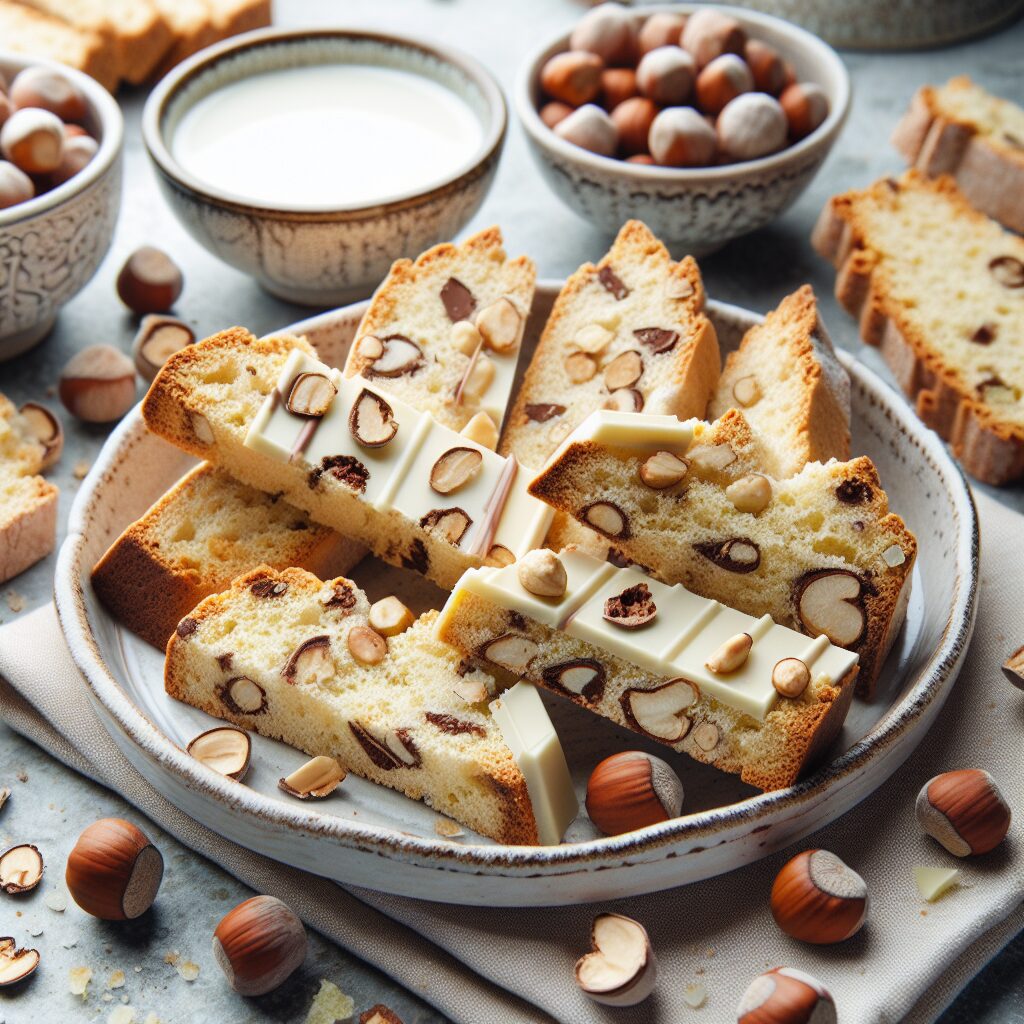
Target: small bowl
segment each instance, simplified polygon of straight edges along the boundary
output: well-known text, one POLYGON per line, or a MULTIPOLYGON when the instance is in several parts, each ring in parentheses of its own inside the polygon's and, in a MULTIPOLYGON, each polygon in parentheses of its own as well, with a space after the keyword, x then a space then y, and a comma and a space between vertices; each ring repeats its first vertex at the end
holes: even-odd
MULTIPOLYGON (((851 95, 850 78, 840 58, 828 45, 806 31, 780 19, 735 8, 714 5, 740 22, 752 37, 769 43, 794 65, 799 80, 820 85, 829 100, 829 116, 813 133, 790 147, 760 159, 712 167, 678 169, 635 164, 596 155, 558 137, 539 119, 538 108, 542 93, 538 76, 548 58, 568 48, 568 34, 563 32, 529 57, 521 70, 515 92, 516 109, 545 180, 559 198, 581 216, 613 235, 626 219, 639 218, 672 247, 698 256, 716 251, 732 239, 765 226, 788 208, 808 185, 832 147, 847 117, 851 95)), ((638 21, 653 13, 670 11, 687 14, 706 4, 683 4, 633 8, 638 21)))
POLYGON ((121 163, 123 139, 123 119, 117 101, 92 78, 63 64, 19 53, 0 51, 0 71, 9 82, 25 66, 43 66, 61 73, 74 82, 86 97, 89 113, 84 127, 99 141, 98 151, 84 169, 63 184, 22 204, 0 210, 0 361, 12 358, 34 346, 50 332, 60 309, 90 281, 108 250, 121 203, 121 163))
MULTIPOLYGON (((385 276, 394 258, 414 255, 440 241, 455 236, 481 205, 493 180, 505 138, 508 117, 502 92, 492 76, 476 61, 456 51, 401 36, 349 30, 270 30, 256 31, 207 48, 179 65, 158 84, 147 101, 142 122, 143 137, 163 192, 175 214, 195 238, 216 256, 253 277, 273 295, 304 305, 335 306, 369 294, 385 276), (371 204, 314 208, 291 196, 268 204, 230 193, 197 178, 180 164, 170 150, 174 133, 184 114, 201 99, 224 86, 261 72, 330 63, 377 65, 416 73, 447 87, 470 107, 482 126, 481 141, 473 155, 444 180, 420 191, 386 197, 371 204)), ((266 160, 288 160, 302 155, 267 151, 266 160)))

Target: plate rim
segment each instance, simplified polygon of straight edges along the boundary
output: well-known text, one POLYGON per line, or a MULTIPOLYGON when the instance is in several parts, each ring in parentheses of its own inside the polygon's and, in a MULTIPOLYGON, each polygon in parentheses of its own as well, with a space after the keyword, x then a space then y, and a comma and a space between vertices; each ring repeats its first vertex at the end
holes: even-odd
MULTIPOLYGON (((173 773, 201 797, 247 812, 263 823, 296 834, 313 833, 347 848, 457 873, 474 872, 519 875, 524 869, 541 869, 545 873, 620 864, 626 858, 655 854, 661 861, 672 854, 668 848, 690 843, 705 844, 721 831, 785 813, 851 784, 877 759, 887 766, 886 754, 904 730, 924 720, 926 728, 948 695, 972 633, 977 605, 979 536, 977 511, 966 478, 937 435, 917 418, 903 396, 854 356, 837 348, 840 361, 877 402, 891 409, 938 470, 961 517, 956 544, 957 581, 943 633, 913 685, 864 738, 794 786, 670 820, 627 834, 549 846, 455 844, 438 837, 410 835, 388 826, 357 822, 303 806, 296 806, 238 784, 194 760, 168 738, 126 694, 104 662, 86 610, 83 578, 76 573, 89 512, 124 444, 142 428, 141 403, 133 408, 110 434, 74 500, 55 571, 54 588, 57 613, 73 659, 89 685, 91 698, 102 707, 101 721, 118 729, 144 758, 173 773)), ((368 304, 367 299, 304 319, 274 333, 316 331, 340 316, 353 317, 368 304)), ((707 299, 707 308, 743 322, 759 322, 763 316, 739 306, 707 299)), ((541 278, 536 292, 557 292, 565 281, 541 278)), ((870 791, 878 787, 910 753, 908 749, 870 791)))

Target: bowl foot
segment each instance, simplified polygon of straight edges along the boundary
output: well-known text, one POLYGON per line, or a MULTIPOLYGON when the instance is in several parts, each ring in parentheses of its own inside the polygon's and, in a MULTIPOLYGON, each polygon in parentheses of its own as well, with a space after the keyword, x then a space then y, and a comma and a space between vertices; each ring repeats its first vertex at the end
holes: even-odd
POLYGON ((0 361, 9 360, 25 352, 37 344, 49 334, 55 323, 57 314, 40 323, 13 333, 0 337, 0 361))

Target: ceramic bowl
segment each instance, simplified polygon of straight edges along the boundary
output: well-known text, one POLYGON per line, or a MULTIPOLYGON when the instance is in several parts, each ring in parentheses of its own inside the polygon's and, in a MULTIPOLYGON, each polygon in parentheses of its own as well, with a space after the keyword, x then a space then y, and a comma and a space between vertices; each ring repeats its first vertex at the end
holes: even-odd
MULTIPOLYGON (((568 34, 564 32, 541 47, 525 61, 515 89, 515 105, 535 159, 545 179, 557 196, 579 215, 613 235, 629 217, 642 220, 677 253, 707 254, 737 237, 767 225, 791 205, 809 184, 831 149, 847 117, 851 95, 850 78, 840 58, 825 42, 784 20, 736 8, 722 7, 743 25, 751 37, 770 43, 794 66, 799 80, 820 85, 829 99, 830 111, 826 121, 806 138, 781 151, 756 160, 703 168, 668 168, 640 165, 597 155, 561 139, 541 121, 538 111, 543 99, 538 77, 548 58, 568 48, 568 34)), ((690 12, 704 5, 680 4, 634 8, 638 20, 661 11, 690 12)))
MULTIPOLYGON (((257 279, 271 294, 304 305, 329 306, 370 294, 398 257, 417 254, 439 241, 454 237, 480 206, 491 185, 503 145, 507 123, 505 100, 494 78, 476 61, 453 50, 395 35, 345 30, 269 30, 250 33, 207 48, 179 65, 156 86, 146 103, 142 126, 144 142, 156 168, 159 184, 174 213, 197 241, 226 262, 257 279), (445 86, 466 103, 481 124, 481 143, 471 158, 440 183, 420 191, 386 198, 369 205, 339 205, 329 208, 311 208, 297 196, 283 196, 279 202, 259 203, 213 186, 189 173, 173 156, 171 142, 182 117, 201 99, 228 84, 265 71, 332 63, 376 65, 415 73, 445 86)), ((266 153, 266 160, 298 159, 302 154, 266 153)))
POLYGON ((96 80, 60 63, 0 50, 0 71, 8 82, 25 66, 47 66, 71 79, 86 96, 90 113, 84 126, 99 142, 99 149, 87 166, 70 180, 27 202, 0 211, 0 360, 9 359, 29 349, 49 333, 59 311, 91 279, 109 247, 120 207, 123 119, 118 104, 96 80))

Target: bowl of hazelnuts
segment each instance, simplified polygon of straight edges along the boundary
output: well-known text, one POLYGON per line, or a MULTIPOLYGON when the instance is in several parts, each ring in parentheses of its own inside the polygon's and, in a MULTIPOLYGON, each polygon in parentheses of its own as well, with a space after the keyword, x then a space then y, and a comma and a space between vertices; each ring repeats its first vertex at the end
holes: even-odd
POLYGON ((123 120, 118 104, 96 80, 60 63, 0 50, 0 360, 12 358, 39 342, 51 329, 59 310, 90 280, 108 250, 120 205, 123 120))
POLYGON ((680 5, 627 8, 615 2, 590 9, 570 32, 548 42, 525 62, 516 89, 516 107, 536 160, 550 188, 575 212, 613 234, 629 217, 642 220, 676 249, 701 256, 769 223, 795 201, 819 169, 847 118, 851 93, 849 75, 837 54, 822 40, 782 19, 725 6, 680 5))

